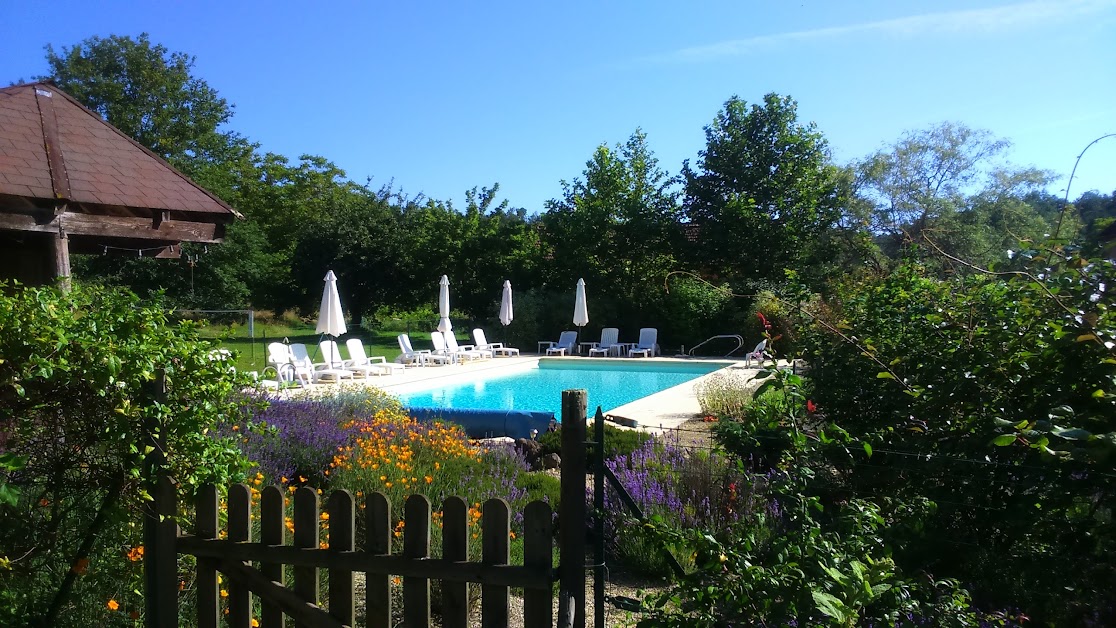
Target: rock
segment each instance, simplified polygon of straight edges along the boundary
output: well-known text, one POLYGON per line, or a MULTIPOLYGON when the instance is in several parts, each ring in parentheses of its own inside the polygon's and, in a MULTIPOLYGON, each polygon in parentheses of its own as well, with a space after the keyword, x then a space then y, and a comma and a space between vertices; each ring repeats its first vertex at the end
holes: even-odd
POLYGON ((551 453, 542 458, 542 465, 544 469, 559 469, 561 464, 561 459, 559 455, 555 453, 551 453))
POLYGON ((520 438, 515 441, 514 446, 517 452, 523 456, 528 464, 530 469, 536 471, 542 469, 540 461, 542 457, 542 445, 536 441, 524 438, 520 438))

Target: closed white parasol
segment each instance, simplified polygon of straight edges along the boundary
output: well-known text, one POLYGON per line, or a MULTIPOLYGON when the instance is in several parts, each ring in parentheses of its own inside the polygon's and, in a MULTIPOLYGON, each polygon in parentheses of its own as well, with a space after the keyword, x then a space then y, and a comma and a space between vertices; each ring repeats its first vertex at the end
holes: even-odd
POLYGON ((512 322, 514 316, 513 312, 512 289, 510 280, 506 280, 503 284, 503 289, 500 309, 499 314, 499 319, 502 325, 507 326, 512 322))
MULTIPOLYGON (((345 334, 347 330, 344 319, 337 287, 337 278, 333 271, 329 270, 324 278, 325 286, 321 303, 316 332, 320 334, 325 334, 335 338, 345 334)), ((324 356, 331 363, 340 356, 324 356)))
POLYGON ((444 275, 440 278, 439 287, 439 313, 440 319, 436 329, 440 332, 447 333, 452 330, 452 325, 449 319, 450 310, 449 295, 449 283, 448 276, 444 275))

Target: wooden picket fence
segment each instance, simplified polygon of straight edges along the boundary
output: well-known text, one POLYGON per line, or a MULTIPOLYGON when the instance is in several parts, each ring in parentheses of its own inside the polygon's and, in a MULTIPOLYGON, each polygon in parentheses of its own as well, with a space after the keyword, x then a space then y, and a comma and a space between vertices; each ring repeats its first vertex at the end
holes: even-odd
MULTIPOLYGON (((403 622, 408 627, 431 626, 431 580, 441 580, 441 624, 447 628, 468 626, 469 582, 481 585, 481 625, 507 627, 510 606, 509 587, 523 588, 524 626, 553 626, 553 511, 541 500, 528 504, 524 512, 524 565, 509 565, 510 512, 504 499, 490 499, 482 505, 481 528, 482 560, 469 562, 468 504, 458 496, 446 499, 442 505, 442 558, 430 558, 431 502, 423 495, 411 495, 404 505, 403 554, 391 554, 392 520, 390 500, 380 492, 368 495, 362 508, 366 523, 364 543, 357 543, 357 503, 348 491, 334 491, 329 497, 323 517, 317 492, 306 486, 296 490, 293 497, 293 538, 287 543, 283 492, 275 486, 261 491, 259 513, 260 539, 252 540, 251 490, 245 484, 232 485, 227 494, 225 539, 219 537, 220 505, 217 487, 207 484, 198 494, 193 534, 181 534, 172 518, 164 516, 152 539, 149 590, 154 597, 148 620, 163 626, 177 625, 177 555, 197 556, 197 625, 201 628, 217 628, 223 616, 231 628, 248 628, 252 625, 253 593, 260 600, 259 627, 284 628, 284 615, 294 619, 298 628, 355 626, 355 572, 364 572, 366 585, 366 627, 392 627, 392 578, 402 576, 403 622), (328 574, 328 603, 324 609, 319 601, 320 571, 324 569, 328 574), (223 614, 218 572, 227 579, 227 615, 223 614), (323 549, 319 533, 321 519, 328 518, 328 542, 323 549), (293 566, 293 584, 284 586, 284 565, 293 566)), ((162 477, 155 491, 155 511, 171 516, 176 510, 174 485, 162 477)))

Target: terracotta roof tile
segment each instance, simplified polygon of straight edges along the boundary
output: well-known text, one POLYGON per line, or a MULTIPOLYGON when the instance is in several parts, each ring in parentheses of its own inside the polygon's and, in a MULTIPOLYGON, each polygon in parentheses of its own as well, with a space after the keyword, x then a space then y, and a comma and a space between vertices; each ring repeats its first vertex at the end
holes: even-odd
POLYGON ((28 84, 0 88, 0 171, 8 176, 0 184, 0 193, 43 199, 54 199, 54 190, 45 145, 43 124, 35 94, 36 88, 50 92, 57 126, 58 139, 70 188, 70 201, 119 205, 132 207, 219 214, 231 219, 237 214, 228 205, 191 181, 168 164, 53 86, 28 84))

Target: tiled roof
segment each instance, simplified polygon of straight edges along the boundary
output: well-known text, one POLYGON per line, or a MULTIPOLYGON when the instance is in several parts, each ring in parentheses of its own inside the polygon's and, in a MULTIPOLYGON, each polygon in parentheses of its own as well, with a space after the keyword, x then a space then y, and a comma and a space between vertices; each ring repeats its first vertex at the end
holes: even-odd
POLYGON ((25 84, 0 89, 0 193, 39 201, 62 199, 77 203, 223 215, 227 223, 238 215, 231 207, 195 183, 154 154, 55 87, 43 84, 25 84), (48 157, 47 148, 54 136, 59 153, 48 157))

